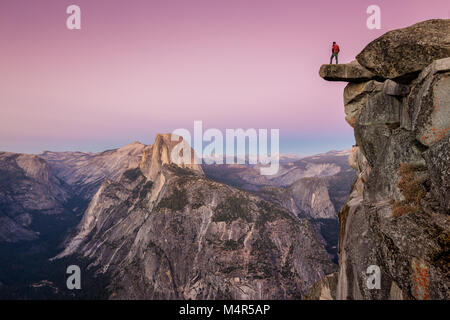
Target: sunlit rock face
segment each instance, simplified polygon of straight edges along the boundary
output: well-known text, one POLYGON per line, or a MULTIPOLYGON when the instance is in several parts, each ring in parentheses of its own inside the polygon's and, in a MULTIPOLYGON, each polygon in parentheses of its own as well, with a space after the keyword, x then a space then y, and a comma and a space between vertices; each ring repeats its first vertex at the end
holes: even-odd
POLYGON ((179 167, 191 170, 203 176, 203 171, 201 167, 201 162, 187 142, 180 136, 169 134, 157 134, 154 144, 145 149, 139 165, 144 175, 151 180, 155 179, 164 165, 175 164, 179 167), (186 151, 186 155, 182 153, 186 151))

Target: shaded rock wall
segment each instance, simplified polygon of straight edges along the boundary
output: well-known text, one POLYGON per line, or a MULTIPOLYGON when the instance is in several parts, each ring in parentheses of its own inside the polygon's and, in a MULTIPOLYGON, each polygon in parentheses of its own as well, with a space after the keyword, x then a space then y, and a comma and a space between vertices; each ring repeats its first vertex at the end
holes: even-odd
POLYGON ((35 155, 20 154, 5 152, 0 152, 0 241, 10 242, 14 242, 26 240, 36 240, 39 236, 39 230, 32 229, 33 216, 38 213, 47 215, 54 214, 60 214, 65 212, 64 204, 69 197, 68 192, 61 181, 53 175, 51 168, 44 160, 35 155))

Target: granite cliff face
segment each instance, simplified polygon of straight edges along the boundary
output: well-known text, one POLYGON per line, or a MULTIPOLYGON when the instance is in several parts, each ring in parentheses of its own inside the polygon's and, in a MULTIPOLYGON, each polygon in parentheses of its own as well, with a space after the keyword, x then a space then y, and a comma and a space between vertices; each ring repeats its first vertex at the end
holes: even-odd
POLYGON ((356 143, 349 158, 349 164, 356 170, 358 177, 353 186, 348 200, 339 213, 340 230, 339 249, 339 272, 324 279, 314 287, 312 298, 366 299, 450 299, 449 251, 450 245, 450 76, 450 20, 429 20, 404 29, 391 31, 369 44, 357 57, 359 68, 366 68, 369 72, 363 72, 360 80, 345 70, 355 68, 355 63, 336 67, 322 66, 320 75, 327 80, 348 81, 344 94, 346 121, 354 128, 356 143), (369 289, 366 283, 369 276, 366 269, 371 265, 378 265, 381 271, 381 289, 369 289), (335 288, 333 294, 327 294, 331 287, 335 288))
POLYGON ((54 176, 50 167, 45 161, 35 155, 19 154, 4 152, 0 152, 0 241, 11 242, 16 242, 26 240, 34 240, 38 238, 39 232, 32 226, 33 216, 37 214, 53 215, 65 212, 64 203, 70 198, 63 183, 58 178, 54 176))
POLYGON ((56 258, 73 259, 90 259, 91 265, 100 269, 99 274, 107 274, 110 280, 107 285, 108 298, 115 299, 290 299, 303 297, 311 285, 327 273, 333 272, 335 268, 309 221, 297 217, 290 212, 245 191, 205 178, 201 167, 196 165, 174 164, 170 156, 174 147, 169 135, 158 135, 154 145, 146 149, 138 167, 125 171, 117 181, 106 180, 93 198, 75 235, 67 244, 66 249, 56 258))

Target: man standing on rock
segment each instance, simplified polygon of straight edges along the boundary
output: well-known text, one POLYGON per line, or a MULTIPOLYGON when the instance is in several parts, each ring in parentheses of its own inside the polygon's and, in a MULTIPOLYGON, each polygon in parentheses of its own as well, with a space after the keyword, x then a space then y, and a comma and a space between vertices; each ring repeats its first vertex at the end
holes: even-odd
POLYGON ((336 42, 333 42, 332 49, 332 54, 330 60, 330 64, 332 64, 333 57, 335 57, 336 63, 337 65, 338 63, 338 55, 340 51, 340 49, 338 45, 337 46, 336 42))

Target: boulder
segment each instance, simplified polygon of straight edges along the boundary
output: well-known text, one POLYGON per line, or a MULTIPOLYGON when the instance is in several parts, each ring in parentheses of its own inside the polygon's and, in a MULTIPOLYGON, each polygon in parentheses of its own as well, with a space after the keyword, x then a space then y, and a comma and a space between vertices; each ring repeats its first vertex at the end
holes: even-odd
POLYGON ((402 97, 408 95, 410 91, 410 90, 409 86, 401 84, 398 83, 392 80, 389 79, 384 82, 383 87, 383 91, 386 95, 402 97))
POLYGON ((368 44, 360 54, 356 56, 358 63, 378 76, 387 79, 396 79, 399 81, 408 81, 416 77, 418 73, 435 60, 450 57, 450 19, 434 19, 418 23, 406 28, 394 30, 387 33, 368 44))
POLYGON ((380 82, 373 80, 361 83, 350 83, 345 87, 344 92, 344 101, 345 119, 353 128, 358 119, 360 111, 367 102, 370 97, 377 93, 381 91, 383 84, 380 82))
POLYGON ((369 93, 378 92, 382 90, 383 83, 373 80, 361 83, 350 83, 345 87, 344 92, 344 104, 347 105, 351 103, 361 99, 369 93))
POLYGON ((356 61, 352 61, 351 63, 345 64, 326 64, 322 65, 319 71, 319 75, 324 79, 330 81, 335 81, 354 82, 358 83, 361 82, 365 82, 376 78, 374 74, 364 68, 356 61))

